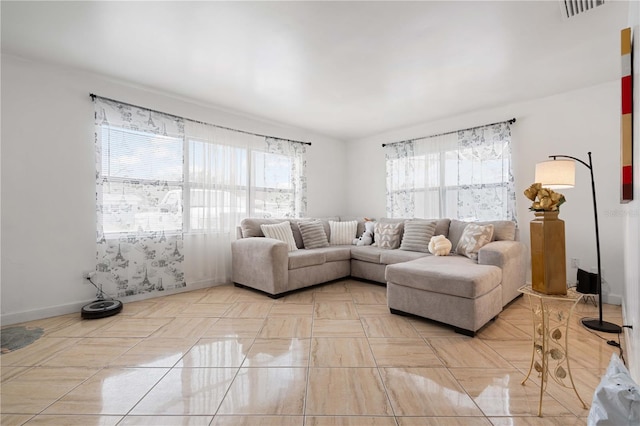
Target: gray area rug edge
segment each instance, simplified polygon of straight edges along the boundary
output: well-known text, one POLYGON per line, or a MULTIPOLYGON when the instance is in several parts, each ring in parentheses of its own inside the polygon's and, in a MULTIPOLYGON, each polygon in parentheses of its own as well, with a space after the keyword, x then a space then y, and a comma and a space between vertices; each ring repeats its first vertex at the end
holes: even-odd
POLYGON ((38 340, 44 333, 44 329, 37 327, 15 326, 10 326, 0 330, 1 349, 0 354, 9 353, 27 346, 38 340))

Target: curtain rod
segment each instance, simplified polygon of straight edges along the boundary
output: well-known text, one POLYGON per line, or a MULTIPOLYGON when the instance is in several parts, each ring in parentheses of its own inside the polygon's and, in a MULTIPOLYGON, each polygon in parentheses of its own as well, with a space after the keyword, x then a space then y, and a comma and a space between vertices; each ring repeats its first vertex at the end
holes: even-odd
POLYGON ((396 142, 388 143, 382 143, 382 147, 399 143, 402 143, 414 140, 422 139, 440 136, 459 132, 464 131, 476 129, 481 127, 485 127, 506 122, 512 124, 516 122, 516 117, 508 120, 499 122, 492 123, 484 125, 477 126, 464 129, 457 130, 426 136, 396 142))
POLYGON ((153 112, 190 121, 201 124, 209 125, 218 128, 223 129, 254 136, 277 139, 295 143, 299 143, 311 146, 311 142, 300 141, 283 138, 261 134, 251 132, 232 128, 192 119, 182 117, 172 114, 164 112, 117 100, 97 95, 90 93, 91 99, 95 101, 95 98, 99 98, 114 102, 117 102, 126 105, 147 110, 153 112))

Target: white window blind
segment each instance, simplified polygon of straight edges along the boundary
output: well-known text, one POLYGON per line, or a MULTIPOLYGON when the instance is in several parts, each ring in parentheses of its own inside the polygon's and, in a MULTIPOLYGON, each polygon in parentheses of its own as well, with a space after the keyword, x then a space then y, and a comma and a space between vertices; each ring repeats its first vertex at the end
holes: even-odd
POLYGON ((182 231, 182 211, 180 207, 182 197, 183 175, 183 138, 166 136, 105 125, 100 127, 102 146, 102 203, 103 231, 108 234, 134 232, 182 231))

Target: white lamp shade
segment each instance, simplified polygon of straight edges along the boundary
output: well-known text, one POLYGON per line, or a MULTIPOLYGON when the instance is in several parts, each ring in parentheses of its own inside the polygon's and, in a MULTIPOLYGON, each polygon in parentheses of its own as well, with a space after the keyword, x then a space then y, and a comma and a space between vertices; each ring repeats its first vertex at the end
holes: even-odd
POLYGON ((535 183, 541 183, 543 187, 547 187, 552 189, 573 188, 575 185, 575 162, 572 160, 552 160, 541 162, 536 164, 535 173, 535 183))

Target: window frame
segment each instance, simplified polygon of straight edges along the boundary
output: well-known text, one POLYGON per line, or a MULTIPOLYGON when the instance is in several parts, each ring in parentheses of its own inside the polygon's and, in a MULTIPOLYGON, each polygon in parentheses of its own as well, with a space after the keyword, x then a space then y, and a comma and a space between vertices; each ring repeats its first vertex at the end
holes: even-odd
MULTIPOLYGON (((270 217, 279 216, 294 217, 295 211, 286 212, 265 210, 259 214, 256 213, 261 201, 266 205, 268 200, 258 200, 258 194, 285 194, 292 199, 296 196, 296 188, 290 185, 286 188, 266 185, 256 186, 257 173, 255 156, 260 154, 283 157, 288 163, 288 174, 290 175, 295 157, 283 153, 271 152, 266 147, 246 146, 210 141, 186 135, 171 138, 176 142, 181 142, 182 153, 182 180, 161 180, 182 193, 179 202, 182 228, 162 229, 150 229, 142 231, 135 229, 108 231, 104 229, 105 219, 110 213, 102 212, 99 219, 102 234, 110 238, 122 238, 133 233, 149 235, 160 232, 171 234, 200 234, 226 232, 231 231, 217 224, 215 228, 197 227, 192 222, 191 210, 195 208, 191 192, 199 189, 203 191, 228 191, 233 198, 235 192, 245 192, 245 200, 241 203, 243 208, 230 214, 243 217, 250 216, 270 217), (207 144, 237 151, 244 157, 246 172, 241 168, 236 172, 245 174, 240 181, 245 184, 236 185, 233 178, 228 182, 198 182, 190 176, 193 165, 190 157, 194 148, 191 144, 207 144)), ((108 162, 115 158, 106 143, 108 134, 111 130, 122 132, 125 139, 121 142, 126 145, 126 138, 129 134, 133 140, 135 134, 143 134, 151 139, 155 136, 166 137, 146 130, 139 130, 116 124, 103 123, 98 125, 101 135, 96 135, 101 140, 100 165, 100 183, 103 187, 112 183, 123 185, 128 181, 152 184, 158 179, 133 178, 106 174, 105 157, 108 162)), ((156 206, 148 203, 144 208, 157 207, 157 214, 173 213, 159 211, 163 201, 159 199, 156 206)), ((105 206, 105 192, 101 189, 99 205, 105 206)), ((135 175, 137 171, 134 167, 130 173, 135 175)), ((135 217, 132 226, 135 228, 135 217)), ((234 164, 238 157, 234 156, 234 164)))
POLYGON ((265 186, 257 186, 253 184, 255 176, 257 172, 254 166, 255 161, 254 157, 254 153, 278 155, 291 159, 292 157, 281 154, 270 153, 265 149, 260 149, 248 147, 242 147, 231 144, 227 144, 216 142, 211 142, 195 138, 185 137, 184 148, 185 157, 184 172, 185 178, 183 188, 183 232, 189 234, 198 234, 210 232, 222 232, 225 230, 200 228, 194 228, 191 222, 191 216, 190 212, 191 204, 191 189, 197 189, 219 191, 243 191, 246 193, 245 206, 245 212, 240 213, 245 216, 256 217, 256 193, 269 191, 289 194, 294 197, 295 193, 293 188, 287 189, 265 186), (190 163, 189 158, 191 142, 207 144, 241 150, 246 157, 246 175, 243 180, 247 183, 243 185, 222 184, 216 183, 208 185, 204 183, 192 182, 190 178, 190 163), (189 210, 189 214, 185 213, 189 210))
MULTIPOLYGON (((452 153, 458 158, 462 149, 458 146, 449 148, 445 146, 441 149, 427 148, 418 153, 414 153, 406 157, 395 157, 386 159, 386 171, 390 169, 389 162, 396 162, 396 168, 402 167, 401 161, 407 167, 412 164, 414 168, 413 175, 413 187, 409 188, 411 181, 390 191, 387 186, 387 191, 396 199, 400 199, 402 194, 409 194, 413 200, 414 216, 417 211, 423 211, 422 207, 418 209, 416 201, 418 195, 425 194, 424 199, 428 198, 427 194, 431 193, 438 197, 438 218, 456 217, 456 219, 469 221, 484 220, 476 217, 459 217, 460 211, 448 212, 448 198, 458 191, 498 188, 508 190, 510 184, 509 177, 503 174, 500 181, 484 183, 474 183, 466 184, 462 183, 452 184, 447 184, 447 154, 452 153), (427 178, 429 171, 429 166, 432 162, 428 158, 433 155, 437 155, 438 173, 438 185, 428 186, 430 179, 427 178), (419 177, 417 164, 422 166, 423 176, 419 177), (415 182, 422 182, 419 187, 415 182)), ((451 201, 457 203, 458 197, 451 201)), ((499 161, 504 161, 502 154, 499 161)), ((512 159, 508 158, 510 164, 512 159)), ((460 159, 457 164, 460 165, 460 159)), ((497 218, 494 220, 503 220, 497 218)))

